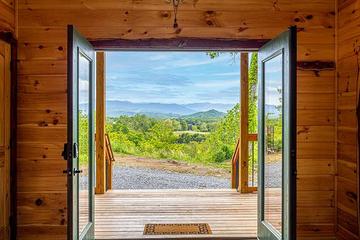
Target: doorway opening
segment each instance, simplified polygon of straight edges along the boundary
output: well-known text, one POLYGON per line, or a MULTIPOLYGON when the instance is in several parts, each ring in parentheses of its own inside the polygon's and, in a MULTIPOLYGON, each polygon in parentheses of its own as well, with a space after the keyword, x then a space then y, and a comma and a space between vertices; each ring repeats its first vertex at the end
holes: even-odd
MULTIPOLYGON (((207 223, 212 230, 213 236, 224 237, 233 236, 256 237, 257 196, 256 192, 257 170, 257 121, 258 115, 257 104, 258 64, 257 53, 225 52, 210 51, 180 52, 157 51, 153 52, 120 52, 105 52, 106 105, 105 124, 107 142, 111 142, 111 147, 114 157, 106 169, 111 169, 110 187, 104 195, 96 195, 96 205, 101 213, 96 215, 95 235, 99 239, 126 237, 136 239, 141 238, 145 224, 177 224, 190 223, 194 224, 207 223), (247 195, 239 195, 239 175, 234 167, 240 162, 240 121, 247 122, 246 129, 241 131, 246 137, 248 151, 242 150, 247 155, 249 184, 243 190, 247 195), (117 228, 104 224, 114 218, 118 223, 117 228), (241 75, 248 80, 246 86, 240 86, 241 75), (240 101, 240 87, 243 91, 244 103, 240 101), (241 108, 243 113, 242 120, 240 116, 241 108)), ((85 104, 79 108, 88 108, 85 104)))
MULTIPOLYGON (((294 65, 296 61, 296 29, 292 28, 261 48, 258 54, 258 74, 253 76, 259 76, 258 105, 258 135, 249 132, 249 98, 252 94, 249 76, 249 53, 240 53, 240 104, 238 113, 240 119, 235 118, 234 122, 239 121, 240 134, 233 139, 234 149, 231 158, 231 189, 160 189, 119 190, 113 189, 113 171, 115 155, 113 155, 110 134, 106 134, 106 90, 105 53, 97 53, 96 69, 97 108, 95 112, 95 52, 91 45, 70 26, 69 31, 73 45, 69 46, 69 104, 70 114, 69 121, 77 123, 69 126, 69 142, 65 147, 64 155, 69 161, 69 207, 69 235, 84 238, 94 236, 98 239, 139 239, 149 237, 170 239, 175 238, 230 238, 245 239, 254 238, 294 239, 295 208, 296 124, 296 74, 294 65), (258 178, 251 176, 257 170, 249 171, 249 146, 258 140, 258 162, 258 178), (95 159, 94 116, 96 112, 96 157, 95 159), (279 181, 274 183, 271 178, 280 172, 279 181), (88 154, 84 165, 80 155, 84 152, 88 154), (82 129, 88 140, 82 145, 82 129), (280 136, 280 148, 277 148, 276 137, 280 136), (258 182, 259 194, 253 193, 256 189, 255 182, 258 182), (82 178, 87 178, 87 184, 81 185, 82 178), (273 171, 275 166, 281 166, 281 170, 273 171), (76 63, 77 71, 73 71, 73 63, 76 63), (85 102, 80 101, 84 92, 85 102), (81 110, 81 104, 85 104, 85 110, 81 110), (94 196, 94 185, 98 196, 94 196), (85 59, 82 65, 81 57, 85 59), (86 77, 82 77, 83 70, 86 77), (278 104, 271 107, 271 103, 278 104)), ((138 134, 118 138, 125 142, 135 138, 145 141, 151 141, 141 149, 160 157, 176 153, 176 151, 162 151, 174 147, 162 138, 157 143, 158 137, 174 135, 173 117, 165 120, 152 119, 144 114, 139 117, 149 123, 150 135, 144 134, 144 139, 138 134), (169 129, 162 127, 167 122, 169 129)), ((120 120, 111 120, 110 124, 120 123, 115 133, 128 133, 135 129, 132 117, 140 118, 135 116, 125 116, 120 120)), ((221 156, 227 159, 226 150, 221 143, 227 136, 221 135, 218 145, 205 147, 208 151, 215 150, 215 157, 221 156), (217 154, 220 149, 223 153, 217 154)), ((186 129, 179 134, 188 134, 200 129, 195 125, 194 129, 186 129)), ((134 142, 127 145, 123 144, 119 147, 134 147, 134 142)), ((133 148, 134 154, 140 150, 133 148)), ((220 55, 215 52, 214 59, 220 55)), ((189 159, 183 154, 185 162, 189 159)), ((254 153, 257 147, 252 146, 254 153)), ((221 127, 226 124, 219 122, 221 127)))
MULTIPOLYGON (((239 125, 240 115, 240 58, 238 52, 172 52, 167 51, 145 52, 141 51, 131 52, 106 52, 106 133, 111 143, 114 159, 112 170, 112 189, 231 189, 231 161, 240 133, 239 125)), ((255 124, 257 116, 252 114, 251 125, 255 124)), ((254 98, 252 105, 257 104, 254 98)))

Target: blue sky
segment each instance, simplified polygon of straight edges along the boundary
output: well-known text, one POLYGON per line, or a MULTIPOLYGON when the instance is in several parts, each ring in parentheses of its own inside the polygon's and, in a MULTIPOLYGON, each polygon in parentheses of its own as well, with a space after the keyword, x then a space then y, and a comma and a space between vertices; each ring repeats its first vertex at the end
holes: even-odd
POLYGON ((239 82, 240 74, 239 59, 234 60, 229 53, 220 55, 217 59, 212 59, 203 52, 106 52, 107 100, 123 100, 134 102, 142 102, 175 103, 182 104, 204 102, 234 104, 239 102, 239 82))

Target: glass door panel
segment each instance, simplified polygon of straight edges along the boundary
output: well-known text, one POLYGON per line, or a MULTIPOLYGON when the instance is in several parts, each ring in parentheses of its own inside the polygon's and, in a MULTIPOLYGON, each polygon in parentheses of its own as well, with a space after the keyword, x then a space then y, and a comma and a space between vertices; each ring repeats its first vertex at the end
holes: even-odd
POLYGON ((264 209, 265 215, 264 220, 276 229, 280 235, 282 228, 282 168, 283 164, 282 153, 283 146, 282 143, 283 139, 282 132, 282 99, 283 77, 283 56, 281 52, 280 54, 269 60, 264 63, 265 93, 265 129, 264 160, 264 191, 264 209))
POLYGON ((90 82, 90 63, 88 59, 79 52, 79 66, 78 64, 79 78, 78 82, 79 84, 78 90, 79 102, 79 135, 79 164, 78 169, 80 169, 79 180, 79 233, 83 232, 86 226, 89 222, 89 211, 91 191, 89 183, 91 181, 89 171, 90 167, 89 162, 90 143, 89 139, 91 138, 89 130, 89 118, 90 88, 89 90, 90 82))

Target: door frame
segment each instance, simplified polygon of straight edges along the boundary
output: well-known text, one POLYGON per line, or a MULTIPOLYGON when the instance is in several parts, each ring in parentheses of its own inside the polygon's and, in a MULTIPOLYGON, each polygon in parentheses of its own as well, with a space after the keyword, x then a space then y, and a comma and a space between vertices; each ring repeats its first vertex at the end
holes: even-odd
POLYGON ((10 239, 17 239, 17 106, 17 95, 18 91, 17 82, 17 51, 18 43, 16 37, 13 33, 9 32, 0 32, 0 40, 4 41, 4 42, 9 44, 11 49, 10 68, 10 107, 10 187, 10 239))
MULTIPOLYGON (((203 51, 210 51, 227 52, 232 51, 244 53, 239 55, 241 59, 250 52, 256 52, 272 39, 248 39, 244 40, 224 39, 186 38, 182 38, 170 39, 150 39, 128 40, 123 39, 105 40, 89 40, 89 41, 97 52, 97 60, 100 60, 100 64, 96 64, 102 68, 97 74, 97 78, 101 80, 96 82, 97 89, 105 89, 106 79, 105 82, 103 74, 105 67, 105 58, 103 52, 106 51, 164 51, 187 51, 192 52, 203 51)), ((106 153, 101 153, 97 153, 96 165, 99 166, 101 171, 96 173, 96 179, 107 179, 106 174, 106 167, 103 167, 106 163, 105 157, 102 156, 106 153)), ((240 168, 240 161, 237 161, 236 168, 236 174, 232 174, 237 178, 234 184, 239 191, 248 193, 257 190, 253 187, 248 187, 240 189, 241 181, 240 183, 241 176, 239 172, 240 168)), ((105 118, 105 106, 99 106, 99 104, 105 105, 104 102, 99 101, 96 106, 97 110, 96 115, 105 118), (102 110, 103 112, 97 111, 102 110)), ((101 183, 97 188, 96 194, 104 194, 108 190, 101 183)), ((98 123, 96 118, 96 123, 97 131, 105 133, 104 125, 98 123)), ((97 91, 96 93, 97 99, 105 99, 105 91, 97 91)), ((97 135, 96 139, 99 140, 100 144, 103 144, 103 138, 97 135)), ((105 152, 104 148, 99 147, 97 148, 105 152)), ((239 78, 239 85, 242 80, 239 78)), ((244 64, 241 62, 240 67, 244 64)))

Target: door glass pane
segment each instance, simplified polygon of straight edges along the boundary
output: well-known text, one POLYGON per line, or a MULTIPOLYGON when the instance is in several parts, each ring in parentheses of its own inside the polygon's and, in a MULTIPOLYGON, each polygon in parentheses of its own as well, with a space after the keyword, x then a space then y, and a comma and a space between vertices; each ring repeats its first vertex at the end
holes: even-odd
POLYGON ((282 154, 283 142, 282 115, 283 108, 282 107, 283 72, 283 55, 281 54, 267 61, 264 66, 265 88, 265 124, 264 129, 265 133, 264 166, 264 216, 265 220, 281 233, 282 227, 282 174, 283 158, 282 154))
POLYGON ((89 153, 90 140, 89 135, 89 111, 90 87, 90 63, 85 57, 80 54, 79 57, 79 96, 79 162, 79 169, 83 171, 79 174, 79 234, 83 231, 89 221, 90 183, 89 185, 91 173, 90 175, 89 173, 90 160, 89 153))

